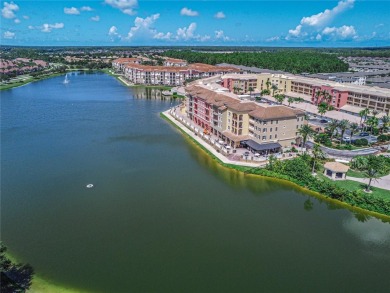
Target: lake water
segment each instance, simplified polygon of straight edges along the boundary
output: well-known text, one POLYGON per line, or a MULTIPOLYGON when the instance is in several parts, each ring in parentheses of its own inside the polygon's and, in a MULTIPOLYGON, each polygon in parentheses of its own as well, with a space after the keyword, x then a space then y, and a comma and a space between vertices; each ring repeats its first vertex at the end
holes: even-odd
POLYGON ((128 89, 113 78, 103 74, 72 74, 68 85, 63 84, 63 76, 34 83, 1 93, 1 237, 13 255, 21 261, 31 263, 39 276, 61 286, 93 292, 389 292, 390 284, 390 224, 311 197, 287 184, 248 175, 221 167, 158 115, 176 102, 160 99, 154 91, 146 95, 143 88, 128 89), (91 182, 95 188, 85 188, 91 182))

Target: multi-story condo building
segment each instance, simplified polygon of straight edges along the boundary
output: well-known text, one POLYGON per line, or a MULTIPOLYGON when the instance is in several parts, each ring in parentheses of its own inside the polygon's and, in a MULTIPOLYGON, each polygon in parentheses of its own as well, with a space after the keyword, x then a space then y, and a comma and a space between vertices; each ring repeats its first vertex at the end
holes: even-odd
POLYGON ((256 80, 258 79, 257 75, 253 74, 227 74, 222 77, 223 86, 228 89, 232 92, 240 94, 245 94, 254 92, 257 88, 258 81, 256 80))
MULTIPOLYGON (((265 89, 270 90, 271 94, 283 94, 287 97, 291 97, 295 98, 299 97, 312 104, 317 105, 323 101, 334 107, 335 110, 339 110, 354 114, 365 108, 369 108, 371 110, 375 110, 386 115, 390 115, 390 90, 385 88, 373 87, 349 83, 340 83, 335 81, 318 79, 293 75, 277 74, 263 73, 257 75, 257 82, 256 91, 260 92, 265 89), (324 95, 325 91, 329 95, 324 95)), ((231 90, 231 85, 242 80, 240 75, 231 74, 225 78, 221 77, 223 86, 231 90)))
POLYGON ((112 67, 113 67, 115 71, 122 72, 127 64, 140 64, 142 63, 142 59, 138 58, 118 58, 120 59, 115 59, 112 63, 112 67))
POLYGON ((184 60, 180 59, 170 58, 165 58, 163 64, 163 66, 171 66, 184 67, 188 65, 188 62, 184 60))
POLYGON ((282 147, 288 147, 297 142, 299 128, 305 123, 303 111, 280 105, 274 105, 260 104, 249 101, 242 101, 233 93, 210 89, 207 85, 199 84, 192 84, 186 88, 187 96, 186 103, 187 116, 191 120, 200 128, 205 132, 214 134, 234 148, 244 145, 250 146, 254 150, 267 150, 278 149, 282 147))
POLYGON ((123 65, 117 65, 124 61, 115 61, 113 63, 113 68, 119 68, 120 71, 123 72, 126 79, 135 84, 156 85, 161 85, 178 86, 183 85, 185 81, 190 80, 210 77, 212 76, 235 72, 239 72, 238 69, 230 67, 222 67, 199 63, 191 64, 187 66, 154 66, 131 63, 127 63, 123 65))

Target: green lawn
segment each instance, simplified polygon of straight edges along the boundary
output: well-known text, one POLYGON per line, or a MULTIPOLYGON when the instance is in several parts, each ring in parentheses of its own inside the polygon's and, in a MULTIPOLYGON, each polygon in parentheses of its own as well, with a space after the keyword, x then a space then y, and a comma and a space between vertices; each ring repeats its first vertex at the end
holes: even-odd
POLYGON ((365 176, 362 172, 350 169, 349 169, 346 175, 349 176, 357 178, 365 178, 365 176))
MULTIPOLYGON (((342 187, 351 191, 358 190, 363 190, 366 186, 366 184, 354 181, 348 180, 338 180, 334 181, 322 174, 317 174, 318 178, 322 179, 323 180, 329 181, 340 187, 342 187)), ((388 190, 381 189, 376 187, 371 187, 372 192, 371 195, 380 198, 390 200, 390 191, 388 190)))

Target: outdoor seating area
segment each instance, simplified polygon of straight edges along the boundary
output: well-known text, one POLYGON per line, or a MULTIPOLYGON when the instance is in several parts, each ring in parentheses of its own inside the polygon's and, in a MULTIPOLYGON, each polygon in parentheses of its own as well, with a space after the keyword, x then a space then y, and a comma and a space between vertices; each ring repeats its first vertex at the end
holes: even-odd
POLYGON ((211 146, 218 152, 222 154, 232 161, 253 162, 253 163, 257 162, 266 164, 270 156, 272 155, 279 159, 291 159, 295 157, 296 153, 284 153, 281 145, 275 141, 275 143, 259 144, 252 140, 241 141, 240 147, 235 148, 222 138, 217 136, 212 133, 206 132, 194 125, 192 121, 182 114, 179 109, 180 105, 170 109, 170 113, 173 117, 197 136, 201 138, 211 146))

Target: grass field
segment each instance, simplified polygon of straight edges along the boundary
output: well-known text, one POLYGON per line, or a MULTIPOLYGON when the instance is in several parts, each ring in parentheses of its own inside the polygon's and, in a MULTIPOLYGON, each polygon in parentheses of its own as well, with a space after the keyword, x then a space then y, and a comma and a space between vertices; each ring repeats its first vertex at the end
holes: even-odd
MULTIPOLYGON (((329 181, 336 185, 340 187, 342 187, 351 191, 357 190, 361 190, 365 189, 366 185, 366 184, 354 181, 348 180, 338 180, 334 181, 328 178, 322 174, 317 174, 318 178, 321 178, 322 180, 329 181)), ((370 194, 374 197, 390 200, 390 191, 382 189, 375 187, 371 187, 372 193, 370 194)))

